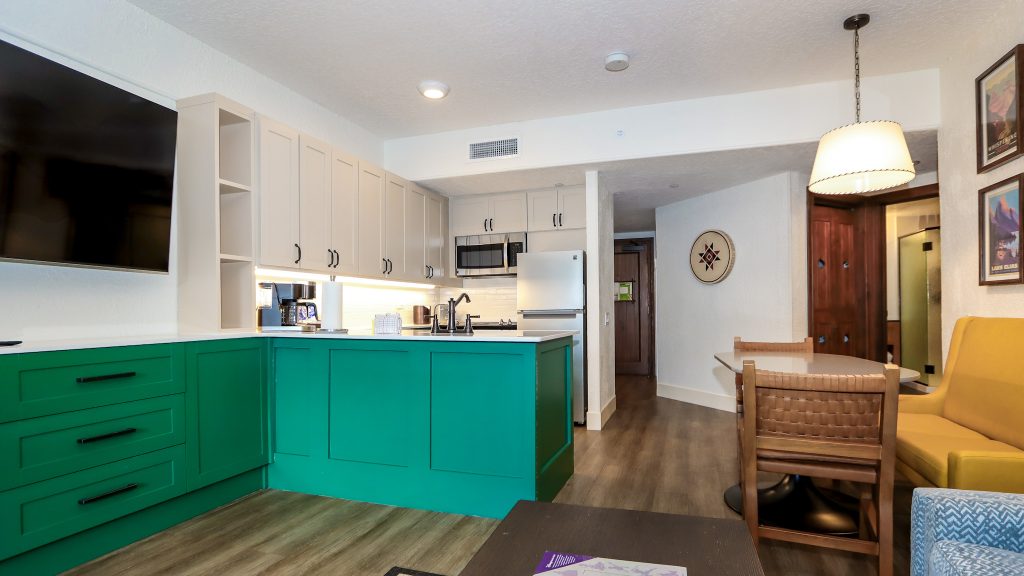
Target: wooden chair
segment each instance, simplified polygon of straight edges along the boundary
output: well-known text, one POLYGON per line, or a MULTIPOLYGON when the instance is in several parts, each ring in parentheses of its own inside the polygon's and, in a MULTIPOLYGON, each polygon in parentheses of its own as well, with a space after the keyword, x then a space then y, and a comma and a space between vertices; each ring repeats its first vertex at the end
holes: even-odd
POLYGON ((744 341, 739 337, 734 337, 734 351, 786 352, 796 352, 813 353, 813 340, 810 336, 799 342, 766 342, 744 341))
POLYGON ((742 436, 743 496, 744 516, 756 545, 760 537, 827 547, 878 556, 880 576, 891 576, 893 567, 893 514, 892 509, 899 368, 887 364, 883 375, 804 375, 757 370, 753 361, 745 361, 743 373, 744 420, 742 436), (757 473, 762 471, 850 481, 860 486, 860 538, 837 537, 759 525, 757 499, 757 473))

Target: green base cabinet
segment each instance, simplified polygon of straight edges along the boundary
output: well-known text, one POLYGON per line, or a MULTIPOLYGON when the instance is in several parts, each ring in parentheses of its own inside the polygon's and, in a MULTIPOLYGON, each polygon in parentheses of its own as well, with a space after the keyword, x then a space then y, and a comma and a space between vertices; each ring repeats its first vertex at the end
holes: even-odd
POLYGON ((268 470, 268 487, 391 505, 500 518, 520 499, 551 499, 571 476, 573 467, 571 407, 571 339, 539 343, 446 342, 341 340, 276 338, 271 351, 274 443, 272 463, 268 470))
POLYGON ((187 489, 193 490, 268 464, 268 448, 266 365, 264 358, 265 339, 256 338, 192 342, 185 344, 186 374, 186 409, 187 489))

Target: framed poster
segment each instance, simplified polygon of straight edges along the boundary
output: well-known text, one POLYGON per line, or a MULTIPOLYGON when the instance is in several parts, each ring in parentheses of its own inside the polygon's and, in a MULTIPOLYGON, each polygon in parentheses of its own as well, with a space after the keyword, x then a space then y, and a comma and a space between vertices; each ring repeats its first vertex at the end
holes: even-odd
POLYGON ((1020 216, 1021 208, 1021 185, 1024 180, 1024 175, 1018 175, 985 188, 979 191, 979 257, 980 271, 979 284, 986 285, 1020 283, 1022 279, 1020 246, 1021 226, 1020 216))
POLYGON ((982 173, 1022 155, 1021 138, 1024 110, 1020 93, 1024 71, 1024 45, 1018 45, 976 79, 978 173, 982 173))

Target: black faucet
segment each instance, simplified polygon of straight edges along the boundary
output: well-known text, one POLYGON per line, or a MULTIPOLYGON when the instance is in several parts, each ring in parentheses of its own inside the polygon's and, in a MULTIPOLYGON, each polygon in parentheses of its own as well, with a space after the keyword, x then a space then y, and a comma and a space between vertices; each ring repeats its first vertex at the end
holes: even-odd
POLYGON ((448 305, 448 333, 456 333, 456 306, 464 300, 468 303, 472 301, 467 293, 462 293, 458 299, 449 298, 448 305))

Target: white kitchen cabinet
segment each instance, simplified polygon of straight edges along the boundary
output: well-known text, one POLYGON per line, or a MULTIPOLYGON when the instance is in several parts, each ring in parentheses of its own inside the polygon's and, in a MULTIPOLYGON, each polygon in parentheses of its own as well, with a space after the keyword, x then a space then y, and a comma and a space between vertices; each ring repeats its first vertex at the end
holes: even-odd
POLYGON ((507 193, 492 195, 460 197, 451 200, 451 220, 452 234, 456 236, 477 235, 494 233, 521 232, 527 230, 528 217, 526 193, 507 193))
POLYGON ((299 135, 297 131, 285 125, 261 116, 259 120, 259 142, 260 250, 258 261, 261 265, 273 267, 298 268, 300 264, 299 230, 300 222, 299 193, 299 135))
POLYGON ((429 277, 426 261, 426 248, 427 244, 426 217, 427 194, 425 190, 414 184, 410 184, 406 192, 404 209, 405 229, 404 261, 405 265, 405 278, 421 281, 429 277))
POLYGON ((585 186, 573 186, 571 187, 558 187, 553 189, 532 191, 528 193, 528 203, 529 221, 528 231, 532 232, 586 228, 586 217, 585 186))
POLYGON ((300 133, 299 142, 299 208, 300 212, 299 235, 299 245, 302 251, 302 257, 298 264, 302 269, 315 272, 328 272, 332 269, 335 258, 331 247, 332 217, 331 203, 332 181, 332 149, 330 144, 300 133))
POLYGON ((358 159, 334 149, 332 153, 331 184, 331 208, 329 212, 332 226, 330 247, 335 253, 335 263, 331 271, 335 274, 358 274, 358 195, 360 170, 358 159))
POLYGON ((385 174, 383 170, 369 163, 360 161, 359 166, 358 191, 358 274, 366 276, 383 276, 387 268, 384 252, 383 220, 385 187, 385 174))
MULTIPOLYGON (((394 174, 386 173, 384 210, 383 215, 384 256, 388 266, 384 276, 391 278, 403 278, 407 277, 405 245, 407 240, 407 223, 405 218, 406 198, 410 192, 410 183, 394 174)), ((420 233, 422 234, 422 211, 421 213, 420 233)))
POLYGON ((444 263, 445 257, 445 242, 447 234, 443 231, 446 227, 444 221, 447 215, 445 201, 442 197, 427 193, 426 197, 425 220, 425 254, 426 278, 431 279, 442 279, 446 276, 444 263))

